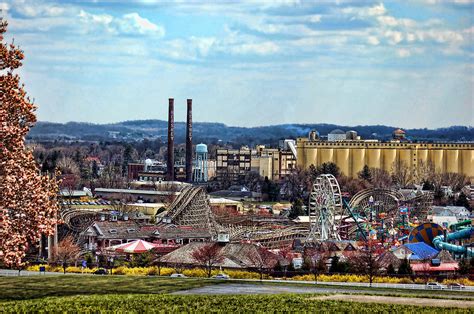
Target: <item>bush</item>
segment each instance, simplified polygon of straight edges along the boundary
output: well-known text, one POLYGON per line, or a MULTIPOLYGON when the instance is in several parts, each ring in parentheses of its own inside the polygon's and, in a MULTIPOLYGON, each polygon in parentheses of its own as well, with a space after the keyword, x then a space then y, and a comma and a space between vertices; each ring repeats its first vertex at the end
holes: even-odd
MULTIPOLYGON (((145 267, 132 267, 121 266, 113 269, 113 273, 117 275, 140 276, 168 276, 177 272, 175 269, 167 267, 161 267, 161 271, 157 266, 145 267)), ((341 282, 358 283, 369 282, 368 275, 346 274, 321 274, 317 277, 319 282, 341 282)), ((425 280, 421 278, 412 279, 408 277, 375 276, 373 283, 383 283, 424 284, 425 280)), ((250 271, 240 270, 225 270, 225 273, 234 279, 260 279, 259 273, 250 271)), ((188 277, 207 277, 206 272, 201 268, 194 268, 192 269, 185 269, 182 273, 188 277)), ((63 272, 62 267, 49 265, 34 265, 29 267, 25 270, 38 272, 40 266, 45 266, 47 272, 63 272)), ((474 281, 464 278, 457 279, 445 279, 442 284, 459 283, 469 286, 474 286, 474 281)), ((80 267, 71 266, 66 269, 66 273, 94 273, 98 268, 91 269, 87 268, 83 270, 80 267)), ((291 280, 302 281, 314 281, 314 274, 305 274, 292 277, 291 280)), ((224 272, 216 269, 212 271, 212 276, 224 272)), ((264 279, 271 279, 273 278, 265 273, 264 279)))

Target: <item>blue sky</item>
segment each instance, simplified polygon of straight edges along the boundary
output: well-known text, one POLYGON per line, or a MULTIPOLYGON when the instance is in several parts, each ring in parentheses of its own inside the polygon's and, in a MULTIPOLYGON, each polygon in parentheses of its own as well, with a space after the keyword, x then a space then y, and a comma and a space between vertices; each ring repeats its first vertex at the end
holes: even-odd
POLYGON ((39 107, 38 118, 43 121, 83 121, 99 123, 138 119, 167 119, 167 98, 175 97, 176 121, 185 120, 186 98, 193 98, 195 121, 223 122, 229 125, 252 126, 286 123, 334 123, 347 125, 382 124, 404 127, 442 127, 452 125, 474 125, 474 4, 472 0, 338 1, 214 1, 205 3, 198 1, 89 1, 85 0, 53 1, 20 0, 0 3, 2 14, 9 22, 8 40, 12 39, 25 51, 26 59, 20 72, 28 93, 39 107))

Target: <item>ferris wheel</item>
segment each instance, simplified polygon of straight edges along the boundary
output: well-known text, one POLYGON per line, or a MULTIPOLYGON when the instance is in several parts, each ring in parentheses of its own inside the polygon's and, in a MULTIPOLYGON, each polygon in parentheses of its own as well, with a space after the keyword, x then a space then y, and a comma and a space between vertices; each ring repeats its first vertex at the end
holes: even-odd
POLYGON ((310 232, 306 240, 306 243, 311 243, 315 241, 322 241, 330 239, 337 240, 341 240, 339 233, 338 227, 342 217, 343 213, 342 199, 341 194, 340 187, 335 177, 331 174, 322 174, 315 179, 310 197, 308 210, 310 225, 310 232))

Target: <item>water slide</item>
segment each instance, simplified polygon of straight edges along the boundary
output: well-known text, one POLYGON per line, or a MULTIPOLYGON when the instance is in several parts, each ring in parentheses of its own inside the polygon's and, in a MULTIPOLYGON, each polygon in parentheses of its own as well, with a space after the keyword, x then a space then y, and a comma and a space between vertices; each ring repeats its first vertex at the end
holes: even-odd
POLYGON ((449 241, 454 241, 460 239, 469 239, 474 232, 474 227, 468 227, 462 230, 446 234, 446 238, 442 235, 436 236, 433 240, 433 244, 437 249, 442 250, 444 249, 452 253, 461 254, 465 254, 469 257, 474 257, 474 248, 468 248, 460 245, 450 244, 449 241))
POLYGON ((287 144, 295 158, 296 160, 297 156, 297 152, 296 147, 293 141, 288 141, 287 144))
POLYGON ((462 221, 458 223, 450 225, 449 227, 452 232, 456 231, 461 230, 469 226, 471 226, 472 223, 471 220, 467 219, 467 220, 462 221))

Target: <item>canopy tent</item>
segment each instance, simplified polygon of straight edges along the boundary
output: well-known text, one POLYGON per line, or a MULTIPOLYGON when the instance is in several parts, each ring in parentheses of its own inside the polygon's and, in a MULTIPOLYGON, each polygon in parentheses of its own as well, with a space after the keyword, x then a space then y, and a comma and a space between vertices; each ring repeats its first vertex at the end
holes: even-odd
POLYGON ((151 250, 157 247, 157 245, 146 241, 140 240, 136 240, 131 242, 119 245, 112 246, 107 248, 109 250, 116 251, 116 252, 133 254, 138 253, 143 253, 151 250))

